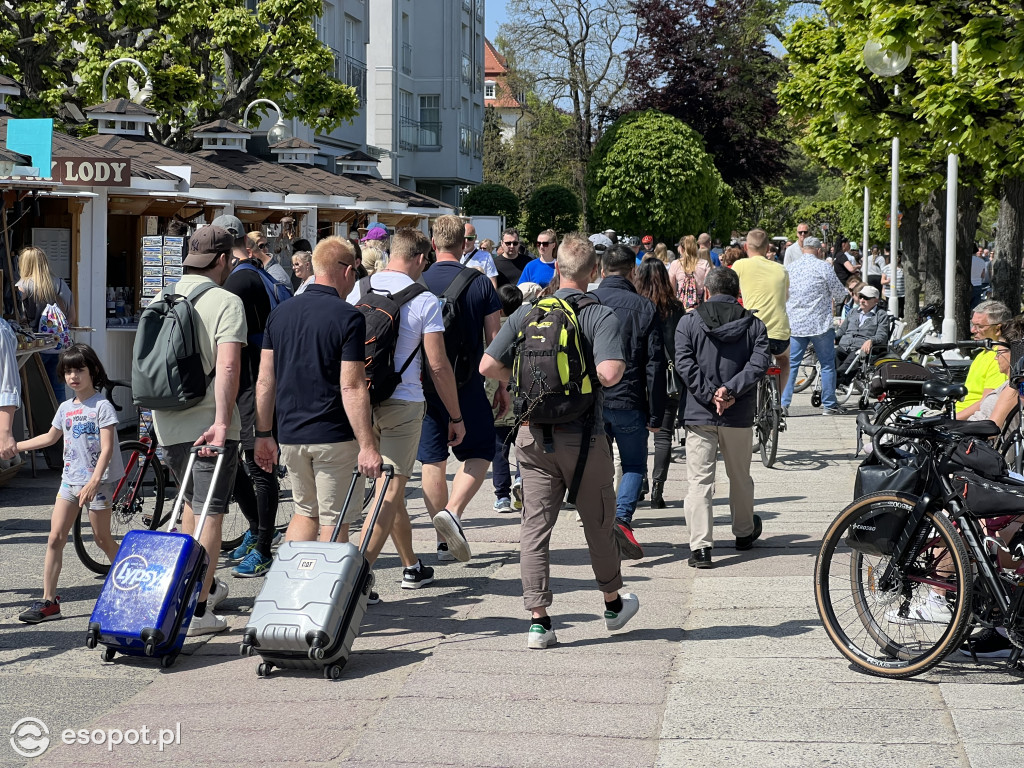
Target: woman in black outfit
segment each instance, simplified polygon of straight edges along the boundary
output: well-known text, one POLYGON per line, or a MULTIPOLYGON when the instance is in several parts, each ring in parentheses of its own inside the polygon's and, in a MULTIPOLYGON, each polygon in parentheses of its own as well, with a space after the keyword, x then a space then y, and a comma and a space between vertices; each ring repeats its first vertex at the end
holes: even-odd
POLYGON ((685 391, 675 371, 675 342, 676 326, 685 312, 682 304, 676 297, 665 265, 657 259, 646 259, 637 268, 634 284, 638 294, 653 301, 662 324, 662 332, 665 355, 669 363, 666 406, 662 423, 654 438, 655 447, 653 481, 650 507, 660 509, 666 506, 663 496, 664 487, 667 477, 675 428, 684 403, 685 391))

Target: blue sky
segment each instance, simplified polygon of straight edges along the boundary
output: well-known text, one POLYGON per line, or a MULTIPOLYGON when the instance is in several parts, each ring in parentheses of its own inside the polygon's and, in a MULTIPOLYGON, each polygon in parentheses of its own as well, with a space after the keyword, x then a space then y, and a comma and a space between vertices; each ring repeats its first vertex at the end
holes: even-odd
POLYGON ((485 11, 485 29, 486 37, 493 42, 497 34, 499 25, 505 22, 506 18, 506 5, 505 0, 486 0, 485 11))

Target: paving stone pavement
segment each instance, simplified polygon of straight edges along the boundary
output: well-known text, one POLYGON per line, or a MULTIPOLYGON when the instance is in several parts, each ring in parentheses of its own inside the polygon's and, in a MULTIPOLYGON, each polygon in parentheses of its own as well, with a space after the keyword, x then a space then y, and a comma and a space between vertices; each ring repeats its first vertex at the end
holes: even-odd
POLYGON ((765 535, 749 553, 734 550, 728 521, 727 482, 722 465, 717 491, 715 569, 697 572, 687 567, 688 545, 681 500, 686 488, 683 458, 671 469, 666 510, 639 509, 636 534, 647 550, 644 560, 624 564, 626 589, 640 595, 641 612, 622 632, 607 633, 581 530, 570 511, 562 515, 552 537, 553 615, 560 645, 544 651, 528 651, 518 565, 518 516, 496 514, 488 481, 467 514, 466 528, 475 554, 469 563, 434 564, 434 536, 417 490, 409 494, 418 552, 438 570, 435 584, 414 592, 399 589, 401 570, 394 551, 385 551, 376 569, 383 604, 370 607, 343 679, 332 684, 311 673, 277 672, 267 680, 256 678, 257 659, 238 656, 240 633, 261 580, 228 579, 232 594, 220 610, 230 621, 231 632, 189 644, 173 669, 123 657, 108 665, 84 647, 84 632, 101 581, 84 570, 69 545, 61 585, 65 619, 29 628, 15 619, 27 601, 37 596, 56 474, 44 471, 34 481, 26 471, 0 493, 0 758, 0 765, 135 766, 144 763, 190 766, 538 766, 823 766, 1018 766, 1024 743, 1024 677, 995 666, 951 661, 912 681, 890 682, 855 672, 826 639, 813 605, 812 570, 818 542, 829 521, 851 498, 854 475, 852 418, 820 416, 798 395, 774 470, 765 470, 754 455, 755 493, 765 535), (5 742, 11 726, 25 716, 38 718, 48 726, 51 745, 41 758, 25 761, 5 742), (61 744, 62 731, 126 731, 145 727, 180 744, 61 744))

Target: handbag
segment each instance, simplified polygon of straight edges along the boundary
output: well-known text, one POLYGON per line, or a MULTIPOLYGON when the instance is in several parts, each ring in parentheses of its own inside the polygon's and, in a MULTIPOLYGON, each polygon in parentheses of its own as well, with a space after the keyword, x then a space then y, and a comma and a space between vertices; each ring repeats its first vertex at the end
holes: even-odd
POLYGON ((52 303, 46 305, 40 317, 39 324, 39 332, 51 334, 57 337, 57 345, 54 351, 59 351, 69 348, 73 343, 69 330, 69 324, 65 314, 58 304, 52 303))
POLYGON ((678 379, 675 370, 674 362, 670 360, 668 363, 666 383, 666 393, 669 398, 674 399, 679 399, 680 395, 680 388, 678 379))

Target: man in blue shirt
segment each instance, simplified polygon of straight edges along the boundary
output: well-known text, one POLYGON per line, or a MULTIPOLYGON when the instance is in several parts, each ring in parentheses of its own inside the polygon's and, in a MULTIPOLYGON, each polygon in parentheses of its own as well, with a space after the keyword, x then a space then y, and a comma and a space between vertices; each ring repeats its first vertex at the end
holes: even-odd
POLYGON ((545 287, 550 283, 554 276, 557 239, 555 231, 551 229, 546 229, 537 236, 536 243, 538 258, 531 261, 525 266, 518 282, 519 286, 525 283, 535 283, 545 287))
MULTIPOLYGON (((453 297, 455 320, 444 330, 446 351, 455 373, 460 416, 467 426, 465 438, 456 446, 449 447, 449 411, 433 388, 426 390, 426 413, 423 422, 417 459, 422 463, 422 487, 425 504, 439 535, 438 559, 467 561, 472 555, 460 523, 463 512, 482 484, 495 453, 494 415, 484 387, 484 380, 478 370, 484 351, 485 340, 489 344, 500 328, 501 301, 491 282, 479 272, 459 263, 463 253, 465 232, 462 220, 458 216, 444 215, 434 222, 432 243, 438 259, 423 275, 423 280, 431 292, 440 298, 468 270, 473 270, 475 277, 461 291, 459 297, 453 297), (462 464, 455 475, 450 494, 447 483, 446 470, 450 450, 462 464)), ((494 397, 502 416, 509 406, 509 393, 499 386, 494 397)), ((442 298, 442 315, 451 313, 443 307, 447 300, 442 298)))
MULTIPOLYGON (((320 240, 313 252, 314 282, 299 296, 278 306, 270 315, 265 329, 256 394, 257 398, 255 459, 269 473, 277 460, 278 446, 271 431, 276 409, 281 458, 291 477, 295 511, 286 534, 287 541, 330 540, 355 468, 365 477, 378 478, 382 461, 372 427, 369 396, 365 380, 365 323, 362 314, 340 297, 349 293, 355 282, 354 247, 340 236, 320 240)), ((349 519, 359 516, 358 504, 347 510, 349 519)), ((344 524, 340 538, 347 541, 349 527, 344 524)), ((367 557, 372 563, 377 553, 368 550, 367 557)), ((353 498, 363 499, 359 488, 353 498)))

